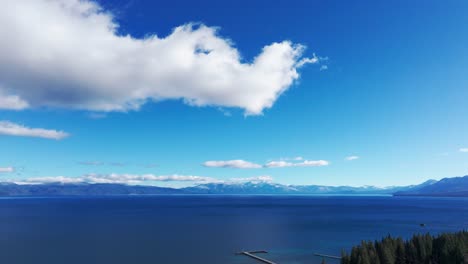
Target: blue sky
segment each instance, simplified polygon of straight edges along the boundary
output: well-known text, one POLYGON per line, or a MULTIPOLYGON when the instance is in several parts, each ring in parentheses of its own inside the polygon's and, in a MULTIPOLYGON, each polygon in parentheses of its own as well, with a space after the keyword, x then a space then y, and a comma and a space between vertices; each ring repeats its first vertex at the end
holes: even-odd
POLYGON ((280 4, 267 1, 238 1, 225 4, 218 1, 118 1, 73 2, 66 7, 57 2, 26 1, 21 6, 15 1, 8 1, 4 12, 0 11, 0 34, 8 37, 0 51, 0 102, 0 178, 5 181, 17 181, 63 179, 136 179, 137 183, 170 186, 184 186, 212 180, 230 181, 234 178, 269 176, 276 182, 288 184, 361 185, 389 186, 419 183, 430 178, 437 179, 468 174, 468 49, 468 2, 464 1, 383 1, 288 1, 280 4), (192 22, 194 27, 181 27, 179 36, 172 30, 192 22), (187 42, 194 51, 189 55, 184 54, 187 42), (119 25, 110 34, 106 25, 119 25), (17 17, 6 15, 14 10, 17 17))

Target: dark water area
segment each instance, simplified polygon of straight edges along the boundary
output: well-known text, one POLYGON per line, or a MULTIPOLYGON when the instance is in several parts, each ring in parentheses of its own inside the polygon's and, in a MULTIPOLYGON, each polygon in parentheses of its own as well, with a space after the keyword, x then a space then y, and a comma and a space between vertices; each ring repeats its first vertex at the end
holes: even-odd
POLYGON ((260 263, 243 256, 235 256, 235 252, 245 250, 266 250, 270 252, 263 256, 279 264, 308 263, 320 263, 321 259, 314 256, 315 252, 340 256, 341 249, 347 249, 363 240, 373 240, 389 234, 406 238, 415 233, 434 233, 456 231, 468 228, 468 198, 377 197, 331 197, 297 196, 132 196, 128 197, 0 198, 0 263, 57 264, 98 264, 149 264, 230 263, 237 264, 260 263))

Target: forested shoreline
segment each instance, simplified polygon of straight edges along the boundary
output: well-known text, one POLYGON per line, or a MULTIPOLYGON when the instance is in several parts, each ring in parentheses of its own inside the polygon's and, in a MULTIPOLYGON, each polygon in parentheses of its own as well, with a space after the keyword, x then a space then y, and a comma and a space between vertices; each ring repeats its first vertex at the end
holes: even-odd
POLYGON ((461 231, 454 233, 445 233, 434 236, 428 234, 415 234, 412 238, 405 240, 400 237, 396 238, 388 236, 379 241, 362 241, 360 245, 353 247, 350 253, 342 252, 341 264, 436 264, 453 264, 466 263, 465 256, 468 255, 468 231, 461 231))

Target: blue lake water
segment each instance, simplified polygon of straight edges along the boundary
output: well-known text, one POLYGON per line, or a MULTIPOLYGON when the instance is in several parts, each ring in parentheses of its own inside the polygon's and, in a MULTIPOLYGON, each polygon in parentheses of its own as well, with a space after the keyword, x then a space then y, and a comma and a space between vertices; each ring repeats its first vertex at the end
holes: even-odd
POLYGON ((0 258, 2 263, 67 264, 144 264, 173 263, 177 264, 200 263, 216 263, 251 264, 258 263, 244 256, 235 256, 235 252, 243 250, 266 250, 270 252, 263 256, 280 264, 307 263, 320 263, 320 259, 313 256, 314 252, 336 255, 365 239, 377 239, 388 234, 406 237, 418 232, 436 233, 468 229, 468 198, 372 197, 263 196, 134 196, 127 197, 45 198, 0 198, 0 258))

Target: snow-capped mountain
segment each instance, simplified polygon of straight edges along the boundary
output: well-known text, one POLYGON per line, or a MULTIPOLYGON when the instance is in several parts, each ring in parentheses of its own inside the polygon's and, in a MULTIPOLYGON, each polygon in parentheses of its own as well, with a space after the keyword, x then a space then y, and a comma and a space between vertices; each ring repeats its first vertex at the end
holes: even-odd
POLYGON ((430 180, 418 185, 382 187, 368 186, 357 187, 347 186, 298 185, 285 185, 266 181, 232 182, 201 184, 193 187, 179 188, 165 188, 153 186, 141 186, 118 184, 96 184, 82 183, 76 184, 57 183, 26 185, 22 185, 11 183, 0 183, 0 196, 43 196, 78 195, 137 195, 180 194, 206 194, 269 195, 381 195, 383 194, 394 195, 458 196, 468 196, 468 176, 455 178, 446 178, 439 181, 430 180))
POLYGON ((204 184, 193 187, 184 188, 183 190, 188 193, 207 194, 289 194, 332 194, 336 195, 341 194, 345 195, 374 194, 392 194, 399 191, 404 191, 428 184, 433 181, 428 181, 421 185, 407 186, 395 186, 383 188, 372 186, 355 187, 347 186, 332 186, 310 185, 286 185, 269 182, 258 182, 216 183, 204 184))

